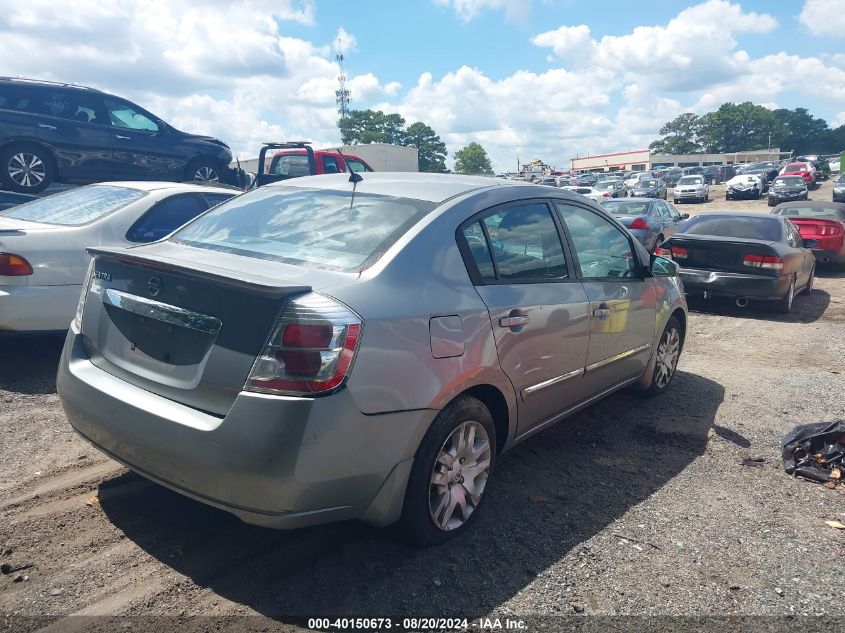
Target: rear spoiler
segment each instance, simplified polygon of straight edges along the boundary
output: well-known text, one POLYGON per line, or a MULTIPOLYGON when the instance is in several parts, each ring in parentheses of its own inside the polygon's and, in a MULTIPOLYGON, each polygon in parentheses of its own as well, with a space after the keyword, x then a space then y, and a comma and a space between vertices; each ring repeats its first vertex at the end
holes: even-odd
POLYGON ((296 293, 304 293, 312 290, 311 286, 303 285, 293 285, 255 272, 218 267, 203 260, 201 267, 187 264, 184 259, 179 259, 163 254, 151 252, 146 248, 143 255, 132 252, 136 247, 123 248, 119 247, 88 247, 87 252, 92 256, 103 257, 154 271, 159 270, 176 272, 186 276, 214 281, 219 284, 233 287, 274 298, 296 293))

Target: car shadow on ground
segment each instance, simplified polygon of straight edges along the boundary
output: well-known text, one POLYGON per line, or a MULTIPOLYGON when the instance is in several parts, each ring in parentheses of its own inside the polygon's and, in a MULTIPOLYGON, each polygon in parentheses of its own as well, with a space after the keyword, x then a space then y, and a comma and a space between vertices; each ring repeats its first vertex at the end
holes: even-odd
POLYGON ((65 337, 65 333, 42 335, 18 335, 0 334, 0 390, 26 394, 48 394, 56 392, 56 374, 65 337))
POLYGON ((404 545, 390 529, 377 529, 354 522, 283 532, 248 526, 224 512, 201 505, 152 483, 130 496, 109 493, 141 480, 130 472, 100 484, 101 507, 112 523, 148 554, 220 596, 283 622, 313 615, 381 615, 480 616, 489 613, 524 589, 535 577, 657 491, 703 453, 725 390, 720 384, 694 374, 679 371, 669 392, 655 399, 644 399, 623 391, 514 448, 499 461, 478 521, 469 532, 445 545, 425 550, 404 545))
POLYGON ((816 288, 809 297, 806 293, 797 294, 794 299, 792 309, 789 314, 779 314, 771 310, 769 302, 750 301, 745 308, 738 307, 733 300, 717 297, 706 300, 699 298, 687 297, 689 309, 693 312, 716 315, 758 320, 774 321, 788 323, 811 323, 821 319, 830 304, 831 298, 830 294, 823 290, 816 288))

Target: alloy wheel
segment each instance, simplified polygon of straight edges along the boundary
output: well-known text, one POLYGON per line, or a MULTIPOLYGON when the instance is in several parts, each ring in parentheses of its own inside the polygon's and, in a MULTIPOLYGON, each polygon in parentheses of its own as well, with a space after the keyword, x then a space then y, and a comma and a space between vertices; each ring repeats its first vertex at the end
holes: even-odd
POLYGON ((790 284, 788 292, 787 301, 787 309, 791 309, 793 304, 794 296, 795 292, 795 280, 793 279, 790 284))
POLYGON ((46 179, 47 171, 45 164, 37 155, 27 152, 18 152, 11 157, 8 163, 7 168, 9 177, 20 187, 31 188, 36 187, 46 179))
POLYGON ((218 182, 219 178, 216 170, 211 167, 205 166, 197 168, 194 174, 194 180, 202 182, 218 182))
POLYGON ((476 421, 466 421, 459 425, 444 442, 437 456, 432 472, 429 489, 429 511, 431 519, 440 530, 449 531, 456 529, 465 523, 478 506, 487 483, 491 465, 491 444, 487 432, 482 424, 476 421))
POLYGON ((680 336, 678 330, 674 327, 667 330, 664 334, 658 347, 657 354, 655 372, 655 383, 658 388, 662 389, 670 382, 676 368, 680 352, 680 336))

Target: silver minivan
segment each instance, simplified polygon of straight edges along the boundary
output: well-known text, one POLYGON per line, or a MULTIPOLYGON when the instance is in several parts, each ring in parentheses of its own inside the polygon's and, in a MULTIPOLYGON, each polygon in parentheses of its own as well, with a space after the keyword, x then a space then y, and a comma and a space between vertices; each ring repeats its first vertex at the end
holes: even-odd
POLYGON ((58 390, 72 427, 97 448, 152 480, 256 524, 285 529, 351 518, 382 526, 399 521, 410 540, 420 544, 442 543, 474 522, 499 455, 522 440, 619 389, 630 385, 651 396, 669 387, 682 349, 687 320, 684 294, 675 263, 647 253, 617 220, 586 198, 555 188, 485 178, 423 174, 372 173, 308 177, 255 190, 210 210, 167 239, 137 248, 92 248, 93 261, 59 367, 58 390))

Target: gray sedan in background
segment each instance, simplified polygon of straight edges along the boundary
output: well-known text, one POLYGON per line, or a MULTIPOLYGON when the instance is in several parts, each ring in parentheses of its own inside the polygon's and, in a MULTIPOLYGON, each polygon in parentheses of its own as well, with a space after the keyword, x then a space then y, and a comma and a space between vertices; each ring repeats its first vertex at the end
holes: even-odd
POLYGON ((656 199, 646 199, 608 200, 601 203, 605 210, 614 215, 634 236, 649 252, 654 252, 664 240, 669 238, 685 220, 689 218, 689 214, 685 213, 681 214, 671 203, 656 199))
POLYGON ((112 182, 71 189, 0 212, 0 331, 51 331, 66 330, 72 318, 90 259, 85 249, 90 246, 115 246, 139 244, 161 239, 211 207, 234 196, 239 191, 210 186, 164 182, 112 182))
POLYGON ((57 387, 70 423, 90 443, 148 478, 256 524, 283 529, 355 518, 380 526, 399 521, 409 540, 421 544, 441 543, 468 528, 482 505, 499 455, 521 441, 629 384, 652 396, 669 387, 682 349, 687 320, 686 305, 675 262, 649 255, 620 224, 595 203, 563 190, 485 178, 416 173, 315 176, 263 187, 211 210, 165 240, 135 248, 97 248, 61 358, 57 387))

